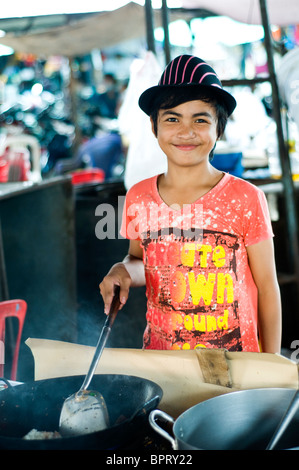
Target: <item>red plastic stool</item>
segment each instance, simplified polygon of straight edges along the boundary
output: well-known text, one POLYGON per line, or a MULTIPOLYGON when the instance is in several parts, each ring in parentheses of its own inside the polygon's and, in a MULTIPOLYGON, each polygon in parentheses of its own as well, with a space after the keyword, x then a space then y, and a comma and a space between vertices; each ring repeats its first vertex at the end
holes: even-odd
POLYGON ((4 375, 4 356, 5 334, 5 324, 6 318, 11 317, 16 317, 18 320, 18 332, 15 344, 11 372, 10 380, 16 380, 18 360, 19 354, 20 344, 22 333, 24 323, 27 310, 27 303, 23 300, 18 299, 14 300, 4 301, 0 302, 0 376, 3 377, 4 375))

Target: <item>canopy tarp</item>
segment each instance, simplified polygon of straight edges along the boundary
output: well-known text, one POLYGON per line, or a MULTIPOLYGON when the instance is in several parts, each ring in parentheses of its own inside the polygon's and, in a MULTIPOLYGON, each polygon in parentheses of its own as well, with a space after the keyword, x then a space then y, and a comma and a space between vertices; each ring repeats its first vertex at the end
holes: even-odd
MULTIPOLYGON (((127 40, 144 37, 146 36, 145 8, 131 1, 126 5, 114 11, 103 12, 81 19, 75 18, 66 25, 39 30, 20 32, 21 31, 7 33, 0 41, 1 44, 9 46, 18 52, 31 53, 41 56, 57 55, 72 56, 85 54, 95 48, 102 49, 119 44, 127 40)), ((200 9, 209 11, 213 14, 228 16, 235 20, 250 24, 261 24, 260 5, 258 0, 182 0, 183 9, 169 9, 169 20, 174 21, 175 19, 192 17, 194 13, 188 13, 188 9, 200 9)), ((299 0, 268 0, 267 5, 270 23, 281 26, 293 24, 299 24, 299 0)), ((154 20, 155 26, 161 26, 161 10, 155 10, 155 16, 154 20)))
POLYGON ((114 11, 103 12, 84 19, 72 21, 68 25, 56 27, 31 33, 9 33, 0 39, 0 43, 8 46, 19 52, 45 56, 56 55, 72 56, 85 54, 94 49, 101 49, 116 45, 130 39, 134 39, 140 37, 145 37, 145 12, 143 7, 132 2, 114 11))
MULTIPOLYGON (((216 14, 227 16, 237 21, 249 24, 262 24, 259 0, 182 0, 182 6, 187 9, 192 8, 199 8, 206 9, 216 14)), ((281 27, 291 25, 299 24, 299 0, 267 0, 267 7, 270 24, 276 25, 281 27)))

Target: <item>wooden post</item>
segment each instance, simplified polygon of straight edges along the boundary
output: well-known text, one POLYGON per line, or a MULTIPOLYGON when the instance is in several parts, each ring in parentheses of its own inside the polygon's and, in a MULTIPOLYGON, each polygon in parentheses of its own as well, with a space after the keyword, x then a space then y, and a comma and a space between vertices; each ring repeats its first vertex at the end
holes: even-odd
POLYGON ((164 43, 165 61, 167 65, 170 62, 171 58, 170 49, 169 28, 168 9, 167 4, 167 0, 162 0, 162 10, 161 8, 162 16, 162 21, 164 32, 164 43))
POLYGON ((147 42, 148 50, 153 52, 155 55, 156 51, 155 47, 154 30, 154 22, 152 4, 151 0, 145 0, 145 8, 146 24, 146 28, 147 42))

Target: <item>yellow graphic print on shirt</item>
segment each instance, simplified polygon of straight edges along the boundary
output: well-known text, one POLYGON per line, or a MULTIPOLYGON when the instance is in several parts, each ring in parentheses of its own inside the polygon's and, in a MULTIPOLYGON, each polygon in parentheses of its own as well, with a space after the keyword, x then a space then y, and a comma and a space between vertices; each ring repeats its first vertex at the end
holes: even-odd
POLYGON ((161 348, 161 342, 171 343, 171 349, 193 349, 199 346, 210 347, 224 347, 230 350, 242 350, 238 312, 238 296, 235 291, 237 278, 236 267, 236 251, 238 247, 236 236, 225 233, 220 233, 209 230, 203 230, 200 238, 191 240, 185 238, 180 230, 170 230, 169 236, 165 237, 158 235, 143 240, 145 269, 146 269, 148 305, 146 343, 152 348, 161 348))

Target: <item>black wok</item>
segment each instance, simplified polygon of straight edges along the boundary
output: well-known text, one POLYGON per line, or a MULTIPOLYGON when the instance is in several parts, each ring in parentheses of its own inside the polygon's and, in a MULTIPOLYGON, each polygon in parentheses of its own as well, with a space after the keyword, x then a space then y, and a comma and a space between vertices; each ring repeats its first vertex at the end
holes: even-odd
POLYGON ((155 383, 142 378, 124 375, 95 375, 92 382, 94 390, 99 390, 103 395, 107 405, 111 426, 107 429, 86 435, 66 438, 35 440, 24 440, 23 436, 33 429, 40 431, 58 431, 60 412, 64 401, 73 391, 78 389, 82 383, 84 376, 76 376, 42 380, 10 387, 0 392, 0 449, 99 449, 103 450, 116 449, 131 441, 138 436, 148 420, 148 415, 151 410, 156 408, 162 397, 162 389, 155 383))

